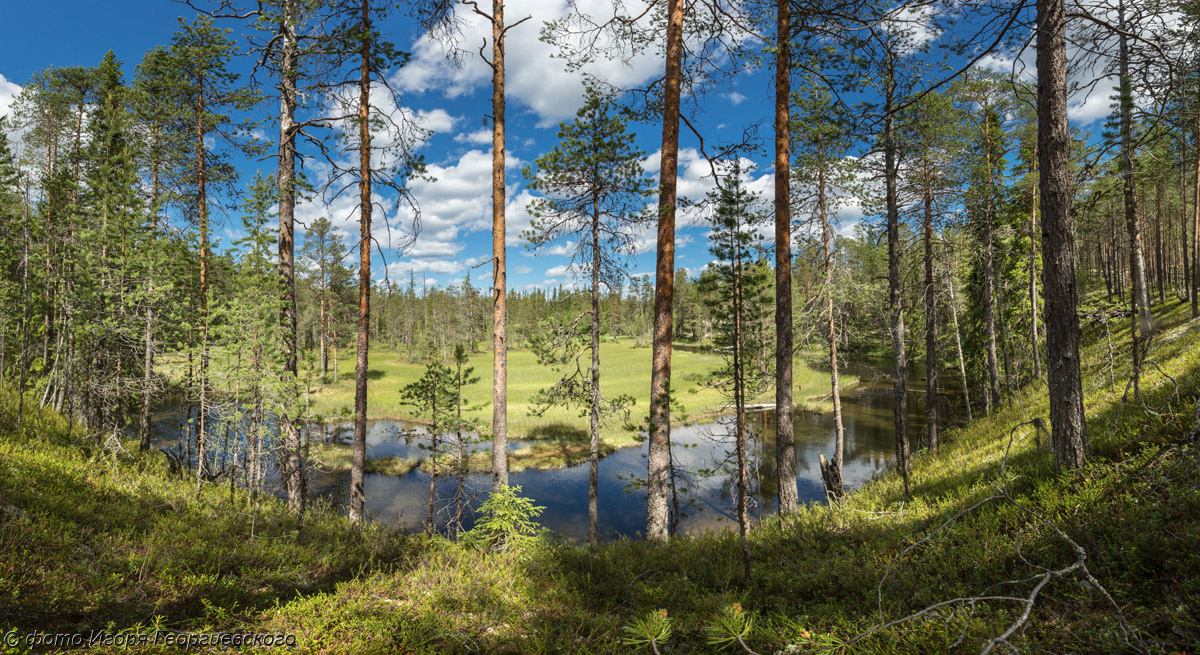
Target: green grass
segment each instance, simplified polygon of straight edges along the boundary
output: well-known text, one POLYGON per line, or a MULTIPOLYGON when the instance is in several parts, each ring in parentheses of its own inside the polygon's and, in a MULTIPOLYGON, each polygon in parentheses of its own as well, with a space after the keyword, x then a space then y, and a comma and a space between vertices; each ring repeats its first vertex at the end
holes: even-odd
MULTIPOLYGON (((167 478, 160 455, 128 458, 72 443, 60 418, 40 412, 26 438, 14 436, 13 397, 0 398, 0 620, 20 631, 161 628, 182 631, 290 632, 296 636, 298 653, 626 653, 651 651, 625 642, 637 621, 670 622, 663 653, 715 653, 712 628, 723 618, 754 619, 744 632, 745 643, 757 653, 975 653, 1016 620, 1024 606, 1012 601, 979 602, 974 609, 948 606, 877 632, 870 629, 953 598, 981 595, 1027 597, 1043 568, 1058 569, 1076 560, 1058 527, 1085 551, 1088 570, 1112 597, 1151 653, 1193 653, 1200 640, 1200 437, 1193 433, 1200 390, 1200 322, 1187 320, 1186 307, 1156 307, 1161 322, 1138 398, 1120 402, 1129 371, 1127 327, 1114 325, 1118 384, 1110 384, 1103 331, 1085 326, 1084 389, 1093 457, 1083 471, 1057 472, 1047 446, 1024 421, 1048 415, 1044 386, 1030 385, 991 416, 946 434, 941 452, 916 455, 908 497, 898 476, 887 473, 857 491, 839 509, 810 504, 791 517, 768 519, 749 534, 753 577, 742 581, 737 536, 731 532, 676 539, 667 546, 627 539, 595 551, 545 538, 524 551, 482 553, 436 537, 395 535, 373 525, 359 530, 320 509, 308 512, 302 533, 281 505, 268 498, 258 511, 242 492, 211 487, 196 501, 193 484, 167 478), (993 500, 953 518, 993 494, 1002 481, 1013 501, 993 500)), ((1021 653, 1129 653, 1111 605, 1097 588, 1074 572, 1048 582, 1012 643, 1021 653)))
MULTIPOLYGON (((559 374, 554 368, 539 364, 532 350, 515 350, 508 352, 508 426, 510 438, 553 441, 563 444, 586 442, 588 425, 584 407, 554 406, 540 415, 533 415, 535 393, 553 385, 559 374)), ((622 448, 639 444, 639 431, 649 411, 649 377, 651 350, 625 342, 601 344, 601 391, 607 398, 628 395, 636 399, 628 422, 612 419, 602 424, 602 440, 611 447, 622 448)), ((726 412, 724 395, 712 385, 712 373, 722 365, 721 357, 712 353, 699 353, 677 348, 673 351, 672 378, 677 400, 685 412, 673 412, 673 422, 709 420, 726 412)), ((414 409, 401 403, 400 388, 417 380, 424 373, 425 363, 408 361, 399 354, 377 347, 370 354, 368 372, 368 418, 421 421, 414 409)), ((339 378, 321 385, 319 375, 313 374, 310 390, 311 414, 319 419, 332 420, 353 416, 355 359, 352 352, 339 359, 339 378)), ((795 361, 793 382, 796 404, 805 410, 816 412, 832 411, 832 404, 825 399, 829 386, 828 373, 820 368, 820 355, 800 355, 795 361)), ((464 414, 485 434, 489 434, 492 414, 491 377, 492 356, 490 351, 471 355, 470 362, 481 381, 464 389, 464 414)), ((177 354, 164 359, 163 369, 176 379, 182 379, 187 360, 177 354)), ((214 351, 212 368, 216 377, 231 363, 214 351)), ((752 398, 751 402, 774 402, 773 387, 752 398)), ((858 382, 854 376, 842 374, 841 387, 846 390, 858 382)))

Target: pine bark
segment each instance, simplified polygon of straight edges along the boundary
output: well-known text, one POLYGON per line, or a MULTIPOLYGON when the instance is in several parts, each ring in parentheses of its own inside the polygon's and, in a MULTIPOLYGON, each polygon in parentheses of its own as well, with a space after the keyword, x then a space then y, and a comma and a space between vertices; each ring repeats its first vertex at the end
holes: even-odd
POLYGON ((798 491, 796 482, 793 405, 793 341, 790 188, 790 101, 791 89, 790 70, 791 60, 790 41, 791 23, 790 0, 777 0, 777 29, 775 69, 775 167, 774 186, 775 238, 776 407, 776 452, 779 514, 790 514, 798 509, 798 491))
POLYGON ((492 454, 493 492, 508 484, 507 429, 507 347, 508 343, 506 298, 505 135, 505 64, 503 0, 493 0, 492 28, 493 32, 493 95, 492 99, 493 111, 492 191, 493 241, 493 433, 492 454))
POLYGON ((988 104, 985 100, 983 107, 985 162, 987 169, 987 183, 983 211, 984 217, 984 277, 983 292, 987 363, 989 387, 985 405, 987 413, 998 407, 1001 395, 996 323, 994 253, 994 204, 995 197, 992 143, 990 114, 988 104))
POLYGON ((907 432, 907 359, 905 345, 905 329, 902 311, 903 302, 900 264, 899 207, 897 187, 898 169, 895 127, 895 108, 894 55, 889 52, 886 73, 888 77, 885 86, 885 131, 884 135, 885 177, 888 253, 889 327, 893 351, 894 398, 893 411, 897 465, 901 472, 907 495, 909 484, 910 443, 907 432))
MULTIPOLYGON (((1038 328, 1037 275, 1036 258, 1037 241, 1036 237, 1037 225, 1038 191, 1036 183, 1031 187, 1031 198, 1029 232, 1030 245, 1028 265, 1030 313, 1030 324, 1034 378, 1039 380, 1042 375, 1041 359, 1038 328)), ((1037 150, 1035 145, 1033 160, 1037 161, 1037 150)))
MULTIPOLYGON (((1139 373, 1140 351, 1152 327, 1140 223, 1136 207, 1134 168, 1132 141, 1132 101, 1128 65, 1128 48, 1126 35, 1122 34, 1119 38, 1120 95, 1120 120, 1122 159, 1123 204, 1129 245, 1129 262, 1131 282, 1131 335, 1134 370, 1133 384, 1135 398, 1139 391, 1139 373)), ((1123 1, 1119 5, 1119 18, 1121 26, 1125 25, 1125 9, 1123 1)))
POLYGON ((1080 328, 1077 312, 1078 299, 1071 214, 1072 191, 1070 176, 1070 136, 1068 128, 1066 96, 1066 14, 1064 0, 1037 0, 1038 137, 1043 245, 1043 283, 1046 311, 1048 390, 1055 462, 1062 468, 1080 468, 1086 463, 1088 448, 1079 357, 1080 328))
MULTIPOLYGON (((206 148, 204 141, 205 132, 203 120, 198 118, 196 125, 196 137, 198 197, 198 212, 200 236, 200 251, 199 304, 201 339, 201 345, 199 367, 199 414, 198 419, 196 493, 200 494, 206 470, 206 447, 209 321, 208 310, 208 226, 206 148)), ((205 109, 203 88, 204 80, 200 79, 197 84, 199 90, 197 110, 197 116, 202 116, 205 109)))
POLYGON ((588 501, 589 523, 589 543, 593 549, 598 546, 598 473, 599 451, 599 422, 601 407, 600 382, 600 358, 599 354, 600 340, 600 270, 601 264, 600 215, 598 193, 594 192, 591 237, 592 241, 591 300, 591 379, 589 441, 589 490, 588 501))
POLYGON ((277 180, 279 197, 279 217, 278 254, 281 295, 280 320, 285 367, 283 380, 288 409, 281 413, 280 420, 284 465, 281 471, 290 511, 301 513, 304 505, 302 478, 304 474, 300 451, 300 438, 297 418, 289 415, 296 404, 298 373, 298 338, 294 267, 294 239, 296 147, 295 118, 297 95, 296 81, 297 69, 297 48, 296 23, 299 11, 298 0, 287 0, 284 16, 280 24, 280 34, 282 38, 280 93, 280 138, 278 147, 279 169, 277 180))
MULTIPOLYGON (((826 185, 824 165, 824 154, 821 150, 820 137, 818 137, 817 145, 820 162, 818 189, 818 210, 821 216, 824 263, 826 303, 826 332, 830 370, 831 397, 834 411, 835 443, 834 459, 831 467, 822 464, 823 479, 825 483, 827 498, 832 501, 840 501, 844 496, 844 488, 842 475, 845 445, 845 436, 840 389, 833 281, 833 233, 826 204, 826 185)), ((823 464, 824 458, 822 454, 821 459, 823 464)))
POLYGON ((924 290, 926 373, 926 411, 929 446, 930 450, 937 452, 939 445, 938 380, 937 349, 936 291, 934 271, 933 232, 933 204, 931 175, 926 161, 926 182, 923 201, 924 217, 923 243, 924 247, 924 290))
POLYGON ((371 30, 368 0, 363 0, 361 4, 362 37, 359 89, 360 96, 358 120, 360 181, 359 302, 357 356, 355 376, 355 416, 351 470, 350 509, 349 516, 352 522, 362 521, 365 504, 364 473, 366 442, 367 381, 369 344, 371 223, 373 206, 371 196, 371 135, 369 126, 371 73, 371 30))
POLYGON ((652 359, 647 493, 647 540, 667 542, 669 525, 668 497, 670 461, 670 431, 669 396, 673 326, 675 224, 680 104, 683 46, 683 0, 669 0, 664 87, 664 103, 657 232, 656 273, 652 359))

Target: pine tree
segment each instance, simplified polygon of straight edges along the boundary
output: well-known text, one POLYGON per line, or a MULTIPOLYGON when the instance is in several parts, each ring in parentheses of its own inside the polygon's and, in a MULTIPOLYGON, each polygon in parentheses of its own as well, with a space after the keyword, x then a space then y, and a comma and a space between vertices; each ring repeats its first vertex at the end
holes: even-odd
POLYGON ((731 163, 719 189, 709 194, 709 200, 714 206, 710 251, 716 259, 706 280, 709 307, 714 313, 714 345, 723 355, 726 364, 714 373, 714 384, 725 393, 734 411, 734 434, 737 468, 737 515, 745 578, 750 577, 750 554, 747 538, 749 523, 748 499, 746 401, 764 389, 769 381, 767 376, 755 373, 746 363, 747 354, 760 351, 762 336, 748 327, 765 317, 770 306, 767 268, 754 266, 756 260, 762 257, 761 240, 756 230, 766 224, 767 218, 758 209, 759 199, 745 188, 741 160, 737 159, 731 163))
POLYGON ((173 124, 173 146, 180 155, 187 153, 179 175, 185 188, 187 213, 192 218, 198 240, 199 276, 196 302, 199 334, 197 465, 197 495, 205 476, 207 465, 206 454, 210 315, 210 205, 214 191, 232 186, 235 176, 226 151, 214 147, 220 140, 245 149, 249 144, 240 136, 248 132, 247 125, 235 123, 230 112, 249 108, 257 99, 251 91, 235 85, 239 76, 227 68, 236 49, 228 35, 229 31, 215 27, 211 18, 201 15, 188 24, 182 20, 170 47, 170 64, 177 73, 178 85, 175 90, 179 111, 173 124))
MULTIPOLYGON (((605 400, 600 394, 600 305, 602 284, 611 289, 627 275, 628 257, 634 252, 636 228, 644 221, 640 213, 643 199, 651 193, 651 185, 639 162, 645 156, 633 143, 634 135, 627 131, 625 121, 613 114, 611 104, 589 88, 586 99, 571 123, 560 123, 557 146, 524 170, 530 189, 545 194, 529 205, 534 219, 525 235, 534 251, 557 241, 575 245, 571 259, 579 274, 589 277, 590 307, 585 314, 589 317, 591 367, 586 377, 577 362, 584 352, 572 353, 563 379, 540 397, 545 406, 567 401, 589 405, 589 541, 594 548, 598 543, 597 486, 601 419, 606 415, 624 412, 629 403, 619 399, 605 400)), ((557 340, 577 335, 582 314, 567 322, 565 334, 555 335, 557 340)))

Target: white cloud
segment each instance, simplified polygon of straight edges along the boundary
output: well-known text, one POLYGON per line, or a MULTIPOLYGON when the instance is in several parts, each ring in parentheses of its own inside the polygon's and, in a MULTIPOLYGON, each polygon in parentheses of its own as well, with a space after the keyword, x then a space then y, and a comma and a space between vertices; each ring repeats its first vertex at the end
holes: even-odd
POLYGON ((723 96, 728 99, 731 104, 735 106, 740 105, 747 97, 735 91, 731 91, 723 96))
POLYGON ((548 269, 544 272, 545 277, 550 278, 572 278, 577 274, 578 270, 573 264, 566 264, 552 267, 548 269))
MULTIPOLYGON (((594 17, 612 13, 609 0, 581 0, 571 3, 560 0, 511 0, 504 6, 509 25, 527 16, 537 17, 513 28, 507 35, 506 70, 506 91, 510 98, 539 115, 541 127, 572 116, 582 103, 583 73, 589 73, 618 86, 635 86, 661 74, 661 55, 652 47, 623 62, 620 58, 604 59, 586 64, 581 71, 568 71, 564 60, 557 57, 558 46, 538 39, 538 32, 542 22, 564 18, 575 8, 594 17)), ((441 43, 427 35, 420 38, 411 46, 412 60, 393 75, 392 80, 399 89, 419 94, 437 88, 446 98, 454 98, 491 83, 491 69, 478 55, 479 44, 490 43, 491 23, 461 6, 456 8, 463 22, 459 45, 463 49, 460 68, 451 64, 441 43)), ((636 0, 626 7, 631 14, 640 13, 645 6, 640 0, 636 0)), ((611 37, 603 36, 597 44, 602 52, 612 45, 611 37)), ((483 51, 490 57, 490 45, 483 51)), ((491 112, 489 107, 480 113, 491 112)))
POLYGON ((489 145, 492 141, 492 132, 489 128, 473 132, 457 134, 454 138, 455 141, 461 143, 468 143, 474 145, 489 145))
POLYGON ((22 87, 9 81, 2 75, 0 75, 0 116, 7 115, 16 98, 21 91, 22 87))
POLYGON ((519 265, 513 269, 513 273, 518 275, 522 275, 531 273, 533 269, 531 267, 523 265, 519 265))

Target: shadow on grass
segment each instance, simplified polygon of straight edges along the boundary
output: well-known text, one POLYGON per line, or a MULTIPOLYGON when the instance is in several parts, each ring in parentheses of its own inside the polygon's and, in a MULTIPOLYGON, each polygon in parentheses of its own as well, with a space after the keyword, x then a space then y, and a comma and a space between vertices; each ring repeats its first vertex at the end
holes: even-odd
POLYGON ((552 440, 564 443, 585 443, 589 441, 589 431, 583 428, 560 422, 537 425, 527 432, 528 440, 552 440))

